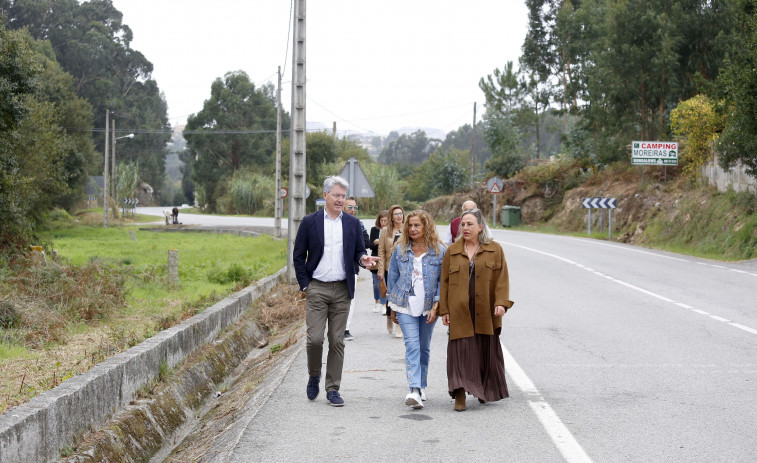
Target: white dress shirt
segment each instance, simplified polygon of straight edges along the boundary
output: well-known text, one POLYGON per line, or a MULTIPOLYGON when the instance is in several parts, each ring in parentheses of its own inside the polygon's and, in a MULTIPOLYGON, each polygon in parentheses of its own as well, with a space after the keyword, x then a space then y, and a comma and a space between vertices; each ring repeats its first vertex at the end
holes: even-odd
POLYGON ((343 234, 342 221, 342 211, 336 219, 332 219, 324 210, 324 250, 323 255, 313 274, 313 278, 325 282, 346 280, 346 273, 344 267, 343 234))

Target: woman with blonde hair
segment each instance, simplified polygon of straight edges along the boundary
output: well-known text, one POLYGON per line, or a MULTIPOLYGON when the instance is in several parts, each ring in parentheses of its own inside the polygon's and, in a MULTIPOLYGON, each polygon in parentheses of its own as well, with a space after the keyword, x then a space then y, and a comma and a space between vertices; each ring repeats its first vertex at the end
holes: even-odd
MULTIPOLYGON (((399 205, 392 205, 388 210, 389 223, 381 231, 378 246, 378 253, 379 259, 377 273, 377 278, 386 282, 390 261, 395 245, 401 234, 404 221, 404 209, 399 205)), ((387 326, 387 330, 389 334, 395 333, 395 337, 402 337, 402 332, 400 327, 394 323, 391 317, 391 310, 388 301, 386 305, 387 326)))
POLYGON ((387 280, 387 297, 394 304, 391 316, 402 328, 406 350, 406 371, 408 384, 410 391, 405 398, 405 404, 415 409, 423 408, 430 356, 430 343, 437 316, 440 287, 440 275, 445 248, 438 236, 433 218, 425 211, 416 210, 409 213, 404 223, 403 230, 391 258, 387 280))
POLYGON ((443 324, 449 327, 449 338, 447 352, 447 369, 449 394, 455 399, 454 411, 466 410, 466 393, 474 395, 481 403, 499 400, 508 397, 502 348, 499 341, 503 316, 514 303, 509 298, 509 277, 507 265, 502 247, 492 239, 482 213, 478 208, 463 212, 458 239, 450 245, 444 257, 441 272, 441 282, 439 314, 442 318, 443 324))

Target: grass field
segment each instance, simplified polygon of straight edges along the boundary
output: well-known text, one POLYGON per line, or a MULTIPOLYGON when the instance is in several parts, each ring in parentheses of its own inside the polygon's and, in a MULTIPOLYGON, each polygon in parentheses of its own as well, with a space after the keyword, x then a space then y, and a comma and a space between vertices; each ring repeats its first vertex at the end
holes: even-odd
POLYGON ((96 220, 96 211, 79 224, 62 219, 47 231, 46 250, 56 249, 58 256, 56 263, 42 264, 23 259, 0 269, 0 309, 13 316, 0 317, 0 412, 25 401, 75 375, 85 371, 109 356, 124 350, 201 311, 219 300, 259 279, 276 272, 286 264, 286 241, 265 236, 253 237, 205 233, 161 233, 139 230, 134 226, 86 226, 81 223, 96 220), (179 250, 179 283, 170 284, 167 277, 167 258, 169 249, 179 250))

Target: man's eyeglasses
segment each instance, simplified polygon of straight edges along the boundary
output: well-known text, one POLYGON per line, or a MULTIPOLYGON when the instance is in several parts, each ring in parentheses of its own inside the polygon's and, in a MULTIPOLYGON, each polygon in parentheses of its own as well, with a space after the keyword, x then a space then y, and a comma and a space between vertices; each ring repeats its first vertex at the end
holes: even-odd
POLYGON ((334 193, 330 194, 336 199, 345 200, 347 196, 344 194, 332 194, 334 193))
POLYGON ((345 207, 348 209, 351 210, 358 210, 358 206, 356 205, 349 205, 345 207))

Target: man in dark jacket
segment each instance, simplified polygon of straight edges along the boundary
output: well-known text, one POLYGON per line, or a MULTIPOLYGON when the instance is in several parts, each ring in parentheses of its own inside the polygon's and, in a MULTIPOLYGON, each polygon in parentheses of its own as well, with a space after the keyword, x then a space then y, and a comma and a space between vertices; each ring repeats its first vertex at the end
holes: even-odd
POLYGON ((343 406, 344 402, 339 393, 344 357, 344 335, 350 304, 355 288, 354 265, 358 263, 370 269, 376 265, 377 258, 367 256, 359 220, 342 211, 349 185, 342 177, 332 176, 324 180, 323 193, 326 203, 323 209, 304 217, 298 229, 293 251, 293 264, 300 289, 306 292, 306 303, 307 355, 309 379, 306 391, 308 399, 313 400, 319 395, 324 335, 328 321, 328 335, 329 343, 325 384, 327 399, 332 406, 343 406))

